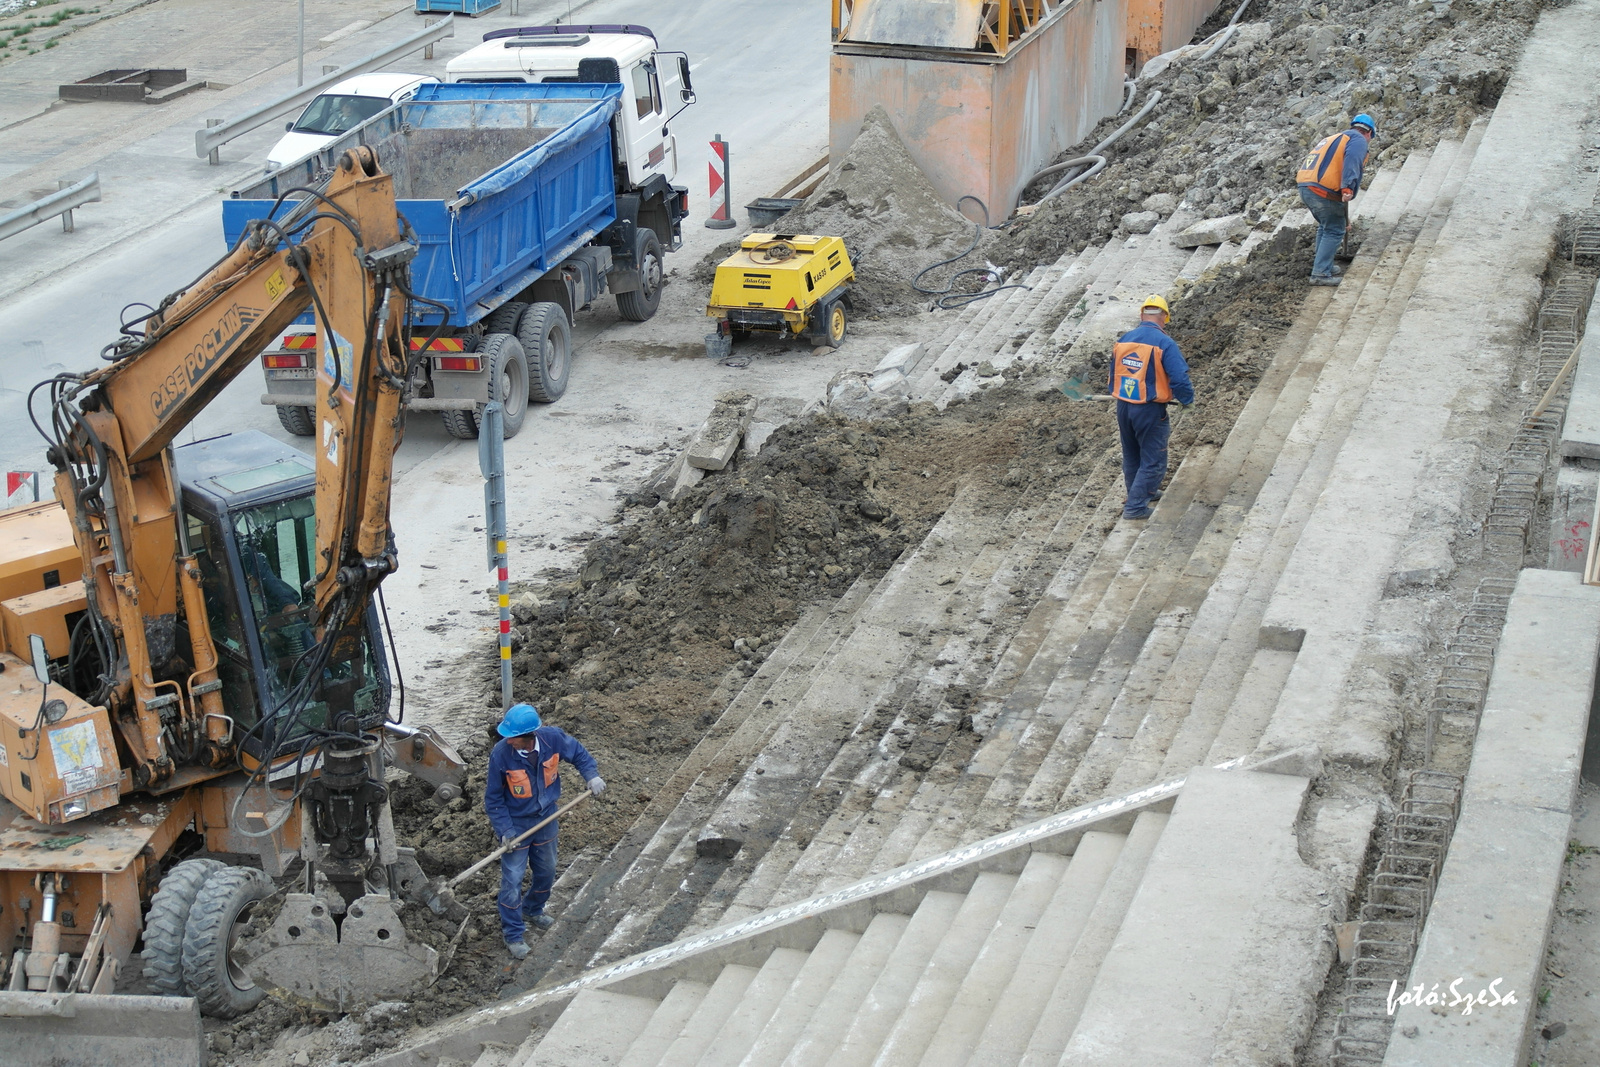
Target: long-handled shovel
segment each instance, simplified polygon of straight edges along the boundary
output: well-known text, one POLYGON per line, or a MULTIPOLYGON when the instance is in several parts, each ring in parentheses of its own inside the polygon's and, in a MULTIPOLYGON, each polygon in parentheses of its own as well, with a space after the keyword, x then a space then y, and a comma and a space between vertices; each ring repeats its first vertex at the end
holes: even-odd
POLYGON ((464 912, 464 907, 457 902, 453 892, 455 888, 492 863, 519 846, 536 832, 589 799, 592 794, 586 790, 577 797, 506 844, 499 847, 464 871, 447 881, 440 876, 430 880, 427 906, 436 914, 442 915, 459 908, 464 912))

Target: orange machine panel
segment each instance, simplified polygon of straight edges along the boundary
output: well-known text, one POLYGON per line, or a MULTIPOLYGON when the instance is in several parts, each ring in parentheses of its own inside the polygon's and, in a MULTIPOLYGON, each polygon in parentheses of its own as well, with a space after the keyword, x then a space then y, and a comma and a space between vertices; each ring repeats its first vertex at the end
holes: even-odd
POLYGON ((122 774, 107 710, 89 704, 59 685, 41 686, 27 662, 0 652, 0 792, 30 818, 49 826, 73 821, 118 803, 122 774))
POLYGON ((0 511, 0 602, 81 579, 80 558, 65 511, 59 502, 51 501, 0 511))
POLYGON ((82 581, 74 581, 53 588, 0 601, 0 649, 27 661, 30 657, 28 638, 32 633, 43 637, 50 658, 57 659, 67 656, 69 640, 68 616, 86 609, 86 598, 82 581))

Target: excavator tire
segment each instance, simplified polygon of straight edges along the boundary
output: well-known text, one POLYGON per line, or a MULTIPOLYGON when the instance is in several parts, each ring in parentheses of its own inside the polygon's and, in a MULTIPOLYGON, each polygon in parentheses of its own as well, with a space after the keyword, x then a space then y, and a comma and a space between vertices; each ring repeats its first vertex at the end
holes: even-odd
POLYGON ((204 1014, 221 1019, 233 1019, 255 1008, 266 994, 231 957, 238 927, 248 920, 250 911, 273 890, 271 882, 261 871, 246 867, 226 867, 211 874, 193 902, 185 929, 182 965, 184 983, 204 1014))
POLYGON ((552 302, 540 302, 532 304, 519 325, 518 336, 528 365, 529 399, 535 402, 548 403, 559 399, 566 389, 571 360, 571 338, 566 313, 560 305, 552 302))
POLYGON ((161 996, 187 996, 182 974, 182 953, 186 924, 196 897, 210 875, 226 867, 220 861, 205 859, 189 859, 176 864, 166 873, 152 899, 143 930, 143 974, 149 986, 161 996))
POLYGON ((292 435, 301 436, 313 436, 315 428, 312 412, 310 406, 296 406, 285 405, 276 407, 277 416, 283 428, 292 435))
POLYGON ((664 266, 662 249, 655 231, 642 227, 637 230, 636 259, 641 275, 641 288, 632 292, 617 293, 616 297, 619 313, 623 319, 640 323, 651 318, 659 306, 664 278, 664 266))

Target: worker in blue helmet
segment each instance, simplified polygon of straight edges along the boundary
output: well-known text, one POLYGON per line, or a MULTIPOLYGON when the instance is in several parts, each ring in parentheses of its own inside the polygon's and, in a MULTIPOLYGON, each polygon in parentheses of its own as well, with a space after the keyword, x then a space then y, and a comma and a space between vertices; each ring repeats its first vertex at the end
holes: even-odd
POLYGON ((1348 205, 1359 192, 1370 142, 1376 135, 1376 121, 1363 112, 1352 119, 1348 130, 1328 137, 1317 144, 1306 157, 1296 176, 1301 199, 1317 223, 1316 243, 1310 280, 1313 285, 1338 286, 1343 272, 1333 261, 1348 226, 1348 205))
MULTIPOLYGON (((606 788, 593 757, 576 738, 553 726, 544 725, 535 706, 520 703, 509 708, 496 729, 503 739, 491 749, 483 806, 502 846, 556 812, 561 788, 559 769, 563 760, 573 765, 584 778, 592 795, 599 796, 606 788)), ((503 938, 511 955, 520 961, 530 954, 524 934, 528 925, 544 931, 554 923, 544 910, 555 879, 558 824, 554 821, 501 857, 501 884, 498 901, 503 938), (530 868, 532 873, 525 892, 522 884, 530 868)))

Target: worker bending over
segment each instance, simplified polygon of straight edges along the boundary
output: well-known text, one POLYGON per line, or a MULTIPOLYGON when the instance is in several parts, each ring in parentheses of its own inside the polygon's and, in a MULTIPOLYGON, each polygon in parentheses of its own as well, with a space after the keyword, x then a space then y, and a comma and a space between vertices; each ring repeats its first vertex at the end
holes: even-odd
POLYGON ((1152 502, 1161 498, 1159 487, 1167 472, 1170 425, 1166 406, 1175 400, 1186 408, 1194 403, 1194 393, 1180 348, 1164 330, 1170 316, 1165 298, 1152 294, 1142 302, 1140 324, 1121 337, 1114 346, 1109 389, 1116 400, 1127 496, 1124 506, 1124 519, 1145 520, 1152 514, 1152 502))
POLYGON ((1348 205, 1359 192, 1370 142, 1376 133, 1375 120, 1368 114, 1358 114, 1352 121, 1350 130, 1327 137, 1311 150, 1297 173, 1297 182, 1302 200, 1317 222, 1317 236, 1310 280, 1313 285, 1338 286, 1343 270, 1334 264, 1334 256, 1344 237, 1348 223, 1348 205))
MULTIPOLYGON (((491 749, 483 805, 502 847, 557 811, 561 789, 559 766, 562 759, 572 764, 584 778, 592 794, 598 796, 606 789, 593 757, 575 738, 556 727, 543 725, 536 707, 519 703, 508 710, 496 729, 503 739, 491 749)), ((511 955, 520 961, 530 953, 524 938, 526 924, 547 930, 555 921, 543 912, 555 879, 558 823, 554 821, 501 857, 501 884, 498 901, 503 937, 511 955), (532 873, 525 895, 522 882, 531 865, 532 873)))

